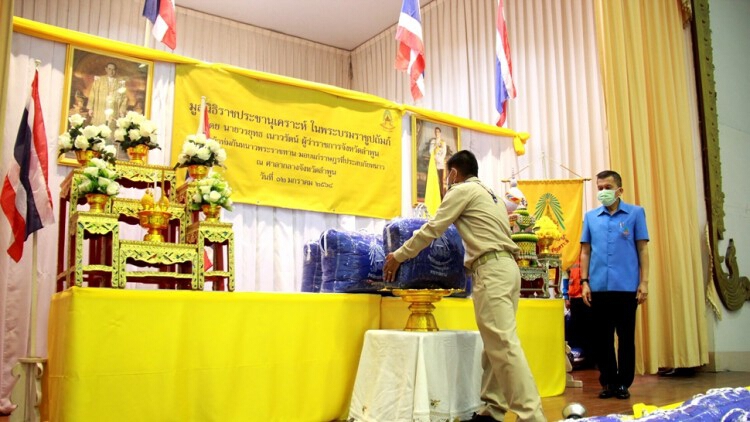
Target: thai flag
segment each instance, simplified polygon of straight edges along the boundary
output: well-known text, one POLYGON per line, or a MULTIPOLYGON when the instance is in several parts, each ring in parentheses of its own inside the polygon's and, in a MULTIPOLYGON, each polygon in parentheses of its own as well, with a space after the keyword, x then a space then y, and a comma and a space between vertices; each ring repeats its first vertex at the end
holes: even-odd
POLYGON ((52 199, 48 183, 48 156, 46 136, 38 90, 38 71, 35 71, 31 95, 26 105, 16 139, 13 153, 14 159, 5 178, 0 195, 0 202, 2 209, 10 224, 13 236, 13 241, 7 251, 11 258, 17 262, 22 258, 25 241, 29 235, 46 226, 54 223, 52 199))
POLYGON ((512 67, 510 51, 510 47, 508 39, 503 7, 503 0, 498 0, 498 5, 496 22, 497 26, 496 37, 496 93, 495 97, 496 103, 496 109, 499 115, 496 122, 496 126, 503 126, 505 122, 508 100, 516 97, 516 92, 512 77, 512 67))
POLYGON ((416 101, 423 97, 425 92, 424 83, 424 71, 425 67, 424 54, 424 49, 419 4, 419 0, 404 0, 399 19, 396 35, 396 39, 399 43, 395 65, 397 70, 405 71, 409 75, 412 98, 416 101))
POLYGON ((173 50, 176 48, 176 30, 175 7, 174 0, 146 0, 144 5, 143 16, 150 20, 153 24, 152 33, 156 39, 164 44, 173 50))

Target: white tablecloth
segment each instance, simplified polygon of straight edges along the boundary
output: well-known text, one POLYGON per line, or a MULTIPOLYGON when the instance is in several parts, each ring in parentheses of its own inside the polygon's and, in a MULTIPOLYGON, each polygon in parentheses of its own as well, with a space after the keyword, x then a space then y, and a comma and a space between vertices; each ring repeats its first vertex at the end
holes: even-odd
POLYGON ((408 332, 391 330, 371 330, 366 332, 350 407, 349 420, 370 422, 425 421, 442 421, 455 419, 468 420, 480 406, 481 362, 482 341, 477 331, 443 331, 427 333, 408 332))

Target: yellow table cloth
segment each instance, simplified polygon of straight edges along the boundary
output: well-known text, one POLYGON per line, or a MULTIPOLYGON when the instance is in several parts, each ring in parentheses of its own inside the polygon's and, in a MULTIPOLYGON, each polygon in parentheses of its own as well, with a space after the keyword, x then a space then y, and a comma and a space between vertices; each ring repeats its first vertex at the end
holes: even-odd
POLYGON ((378 328, 380 297, 375 295, 252 293, 122 290, 87 288, 73 288, 54 295, 49 318, 49 343, 50 421, 156 421, 195 422, 220 421, 328 421, 346 418, 365 331, 378 328))
MULTIPOLYGON (((382 298, 377 295, 277 293, 242 293, 160 290, 120 290, 76 287, 54 295, 50 311, 48 336, 50 421, 182 421, 325 421, 346 419, 366 330, 379 328, 402 329, 408 315, 407 304, 397 298, 382 298)), ((518 315, 519 335, 542 397, 562 394, 565 386, 563 308, 562 300, 521 300, 518 315)), ((445 299, 437 304, 436 317, 441 330, 476 330, 471 299, 445 299)))

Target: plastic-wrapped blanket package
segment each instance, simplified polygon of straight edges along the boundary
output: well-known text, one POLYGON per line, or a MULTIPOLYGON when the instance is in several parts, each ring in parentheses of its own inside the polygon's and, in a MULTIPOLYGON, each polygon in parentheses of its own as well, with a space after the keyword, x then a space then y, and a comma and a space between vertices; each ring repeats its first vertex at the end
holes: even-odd
MULTIPOLYGON (((441 237, 435 240, 414 258, 404 262, 400 265, 395 281, 387 287, 403 289, 466 289, 467 279, 464 268, 464 246, 456 228, 452 224, 441 237)), ((385 226, 383 236, 385 244, 386 254, 396 250, 414 234, 427 220, 419 218, 407 218, 403 219, 395 219, 385 226)))
POLYGON ((324 232, 320 239, 322 261, 322 283, 321 292, 353 293, 366 292, 376 292, 382 289, 384 285, 382 272, 384 259, 383 241, 381 237, 373 234, 356 232, 342 231, 332 229, 324 232))
POLYGON ((303 248, 303 253, 304 257, 303 266, 301 290, 303 292, 320 292, 323 274, 322 269, 321 251, 319 241, 316 240, 305 244, 303 248))
MULTIPOLYGON (((745 388, 722 388, 710 390, 705 395, 699 395, 685 402, 677 408, 665 410, 658 409, 635 420, 653 422, 657 421, 662 422, 711 422, 716 421, 731 422, 750 421, 750 392, 745 388)), ((580 421, 599 422, 612 422, 628 420, 633 420, 631 416, 617 415, 611 415, 580 419, 580 421)))

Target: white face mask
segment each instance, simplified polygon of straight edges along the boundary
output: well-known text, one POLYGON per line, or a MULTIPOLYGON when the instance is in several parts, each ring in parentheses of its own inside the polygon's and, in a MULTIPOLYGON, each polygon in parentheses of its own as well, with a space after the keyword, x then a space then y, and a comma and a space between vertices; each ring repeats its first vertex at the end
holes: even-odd
POLYGON ((448 176, 447 181, 448 188, 449 188, 456 183, 457 173, 458 172, 454 170, 456 169, 452 169, 448 176), (451 176, 453 175, 453 177, 451 180, 451 176))

